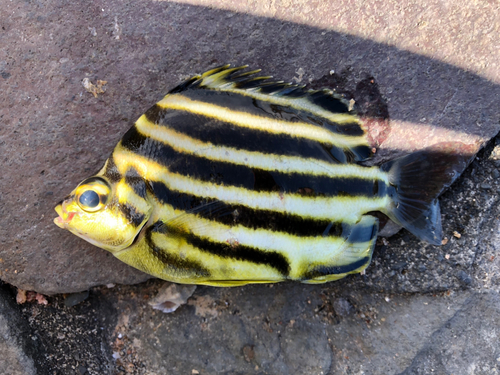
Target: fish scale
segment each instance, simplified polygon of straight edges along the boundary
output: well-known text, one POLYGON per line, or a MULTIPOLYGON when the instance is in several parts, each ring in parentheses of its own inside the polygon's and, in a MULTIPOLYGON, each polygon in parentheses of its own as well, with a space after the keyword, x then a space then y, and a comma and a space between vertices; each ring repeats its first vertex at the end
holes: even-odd
POLYGON ((455 155, 437 155, 424 150, 378 167, 367 167, 357 164, 372 155, 362 123, 343 98, 329 90, 312 91, 299 86, 256 75, 258 71, 243 71, 244 67, 229 68, 228 64, 192 78, 178 86, 140 117, 120 141, 100 172, 83 182, 55 208, 60 216, 54 220, 57 225, 110 252, 126 263, 154 276, 174 282, 223 286, 292 280, 310 283, 322 283, 362 271, 369 265, 378 231, 378 219, 370 214, 376 211, 384 213, 422 239, 435 244, 440 244, 441 230, 437 195, 452 182, 451 174, 446 172, 465 162, 455 155), (432 197, 425 191, 426 179, 433 188, 432 197))

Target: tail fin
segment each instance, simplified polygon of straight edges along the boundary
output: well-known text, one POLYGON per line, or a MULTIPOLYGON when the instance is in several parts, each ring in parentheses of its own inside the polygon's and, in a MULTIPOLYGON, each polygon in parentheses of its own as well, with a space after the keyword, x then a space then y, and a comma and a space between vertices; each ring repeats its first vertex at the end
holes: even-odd
POLYGON ((440 152, 435 149, 426 149, 383 164, 381 169, 389 173, 389 193, 392 199, 390 206, 386 208, 386 213, 390 219, 401 225, 422 240, 434 245, 440 245, 442 236, 441 219, 438 197, 460 174, 471 159, 470 155, 445 152, 440 152))

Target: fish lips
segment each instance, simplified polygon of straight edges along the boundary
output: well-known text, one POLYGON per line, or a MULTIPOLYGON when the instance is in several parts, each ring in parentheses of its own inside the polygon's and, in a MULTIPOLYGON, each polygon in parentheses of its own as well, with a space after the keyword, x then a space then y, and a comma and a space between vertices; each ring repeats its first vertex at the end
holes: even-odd
POLYGON ((58 203, 54 209, 59 216, 54 219, 54 223, 59 227, 63 229, 68 229, 68 225, 76 214, 75 212, 67 212, 66 207, 66 201, 61 201, 63 202, 58 203))

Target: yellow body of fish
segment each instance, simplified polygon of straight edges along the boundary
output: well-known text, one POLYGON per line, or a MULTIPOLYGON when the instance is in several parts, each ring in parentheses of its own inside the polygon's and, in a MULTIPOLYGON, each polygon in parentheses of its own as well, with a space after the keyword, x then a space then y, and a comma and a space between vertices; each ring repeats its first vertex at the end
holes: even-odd
POLYGON ((57 225, 110 252, 125 263, 162 279, 182 283, 228 286, 288 280, 317 283, 334 280, 365 269, 370 262, 378 230, 378 219, 368 213, 376 211, 384 213, 422 239, 435 244, 440 244, 441 230, 437 194, 452 180, 443 177, 458 161, 455 157, 418 152, 379 167, 365 167, 357 164, 371 155, 362 124, 342 98, 328 90, 310 91, 298 86, 255 76, 256 71, 242 72, 242 68, 223 66, 192 78, 174 89, 136 121, 120 141, 100 172, 84 181, 56 207, 57 225))

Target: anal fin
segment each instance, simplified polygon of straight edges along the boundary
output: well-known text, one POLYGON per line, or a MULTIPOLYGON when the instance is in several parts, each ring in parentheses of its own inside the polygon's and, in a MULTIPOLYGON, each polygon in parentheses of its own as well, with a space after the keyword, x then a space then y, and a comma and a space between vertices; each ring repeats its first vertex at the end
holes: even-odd
POLYGON ((325 261, 320 264, 314 264, 304 273, 304 277, 301 281, 308 284, 314 284, 323 283, 340 279, 350 274, 359 273, 366 269, 370 263, 378 232, 378 219, 369 215, 365 215, 361 219, 353 228, 340 250, 336 249, 336 253, 333 257, 329 258, 325 249, 325 261))

